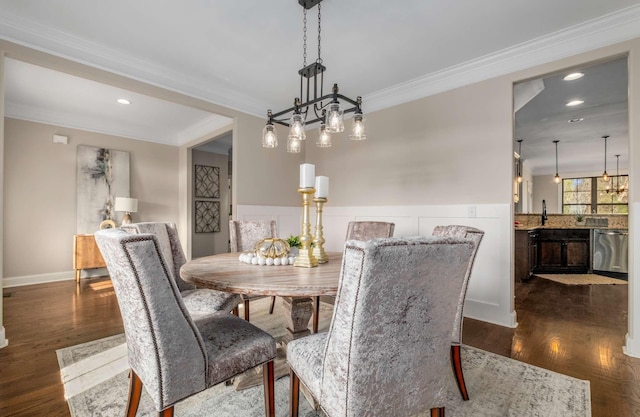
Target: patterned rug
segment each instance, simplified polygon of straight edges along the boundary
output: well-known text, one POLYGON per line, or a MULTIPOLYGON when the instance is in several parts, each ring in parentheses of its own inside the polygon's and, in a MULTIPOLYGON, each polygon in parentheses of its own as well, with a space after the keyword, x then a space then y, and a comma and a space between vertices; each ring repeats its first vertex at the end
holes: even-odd
POLYGON ((605 276, 594 274, 535 274, 536 277, 554 281, 567 285, 628 285, 627 281, 623 279, 612 278, 605 276))
MULTIPOLYGON (((570 377, 467 346, 463 346, 462 357, 465 376, 471 400, 466 402, 462 401, 452 378, 448 391, 446 414, 450 417, 503 417, 507 416, 584 417, 591 416, 589 382, 570 377)), ((126 351, 124 335, 110 337, 63 349, 57 351, 66 396, 72 417, 120 417, 125 407, 128 387, 126 351)), ((258 417, 264 415, 263 390, 261 386, 239 391, 230 386, 220 384, 176 405, 176 417, 198 417, 211 416, 214 409, 216 417, 258 417)), ((278 302, 273 316, 267 314, 270 298, 251 301, 253 323, 278 337, 283 334, 282 308, 278 302)), ((288 416, 288 400, 289 378, 283 377, 276 381, 276 416, 288 416)), ((155 416, 156 412, 149 397, 144 393, 138 413, 138 417, 155 416)), ((315 412, 301 395, 300 415, 305 417, 324 416, 323 412, 315 412)), ((320 327, 321 331, 328 329, 332 306, 322 304, 320 327)))

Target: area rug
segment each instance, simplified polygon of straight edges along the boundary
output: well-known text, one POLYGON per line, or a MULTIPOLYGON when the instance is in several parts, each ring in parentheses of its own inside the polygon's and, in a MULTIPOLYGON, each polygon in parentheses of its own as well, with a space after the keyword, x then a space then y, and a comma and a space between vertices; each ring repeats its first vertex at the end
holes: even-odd
POLYGON ((550 280, 567 285, 627 285, 628 283, 626 280, 613 278, 595 274, 535 274, 536 277, 550 280))
MULTIPOLYGON (((463 346, 462 355, 464 372, 471 400, 466 402, 461 399, 452 377, 447 390, 446 414, 450 417, 503 417, 507 416, 586 417, 591 415, 589 382, 570 377, 467 346, 463 346)), ((128 385, 126 351, 124 335, 110 337, 63 349, 57 351, 65 391, 72 417, 121 417, 126 404, 128 385)), ((201 417, 213 415, 220 417, 256 417, 264 415, 263 390, 261 386, 239 391, 230 385, 220 384, 176 405, 175 415, 182 417, 201 417)), ((281 306, 271 316, 266 313, 269 303, 268 299, 252 301, 252 323, 271 331, 278 337, 284 330, 281 306)), ((289 378, 284 377, 276 381, 276 416, 288 416, 288 400, 289 378)), ((142 417, 157 415, 150 399, 144 392, 138 415, 142 417)), ((325 416, 321 411, 314 411, 306 400, 301 398, 300 415, 304 417, 325 416)), ((332 308, 322 303, 320 331, 328 329, 332 308)))

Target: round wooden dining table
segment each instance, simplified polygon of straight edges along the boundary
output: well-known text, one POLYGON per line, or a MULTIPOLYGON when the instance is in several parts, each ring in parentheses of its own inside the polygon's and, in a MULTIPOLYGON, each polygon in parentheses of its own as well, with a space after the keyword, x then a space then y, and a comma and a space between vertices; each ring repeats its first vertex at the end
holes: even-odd
MULTIPOLYGON (((201 288, 206 288, 238 294, 273 296, 282 297, 287 324, 285 342, 310 334, 308 327, 313 311, 313 301, 311 297, 316 298, 323 295, 336 296, 342 260, 342 253, 328 252, 329 261, 314 268, 296 267, 291 265, 281 266, 265 266, 246 264, 239 260, 239 253, 226 253, 194 259, 181 266, 180 275, 185 281, 190 282, 201 288)), ((317 317, 314 317, 314 329, 317 329, 317 317)))

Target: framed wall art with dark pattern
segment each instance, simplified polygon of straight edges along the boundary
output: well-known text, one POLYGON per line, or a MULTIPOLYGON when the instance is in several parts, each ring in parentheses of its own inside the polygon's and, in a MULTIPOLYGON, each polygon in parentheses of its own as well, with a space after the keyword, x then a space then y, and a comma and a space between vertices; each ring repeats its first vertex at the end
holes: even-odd
POLYGON ((220 198, 220 168, 211 166, 199 165, 194 165, 195 173, 195 198, 220 198))
POLYGON ((220 201, 207 201, 195 200, 195 233, 205 233, 220 232, 220 201))

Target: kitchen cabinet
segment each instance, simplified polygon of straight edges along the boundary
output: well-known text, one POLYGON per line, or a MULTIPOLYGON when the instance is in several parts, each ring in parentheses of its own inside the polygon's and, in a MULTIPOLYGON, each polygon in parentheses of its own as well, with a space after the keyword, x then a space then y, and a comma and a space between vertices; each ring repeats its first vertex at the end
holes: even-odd
POLYGON ((537 261, 532 271, 534 273, 588 273, 590 264, 590 246, 589 229, 538 229, 535 238, 537 250, 537 261))
POLYGON ((526 280, 536 273, 588 273, 590 268, 590 229, 544 229, 527 230, 516 230, 515 243, 515 279, 526 280))

